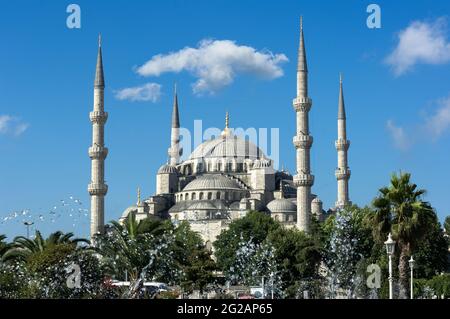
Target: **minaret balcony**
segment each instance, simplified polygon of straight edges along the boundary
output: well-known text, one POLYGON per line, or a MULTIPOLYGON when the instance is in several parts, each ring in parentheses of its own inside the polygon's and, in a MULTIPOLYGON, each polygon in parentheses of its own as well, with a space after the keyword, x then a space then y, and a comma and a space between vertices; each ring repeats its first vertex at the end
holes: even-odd
POLYGON ((90 183, 88 186, 88 191, 91 196, 100 195, 105 196, 108 190, 108 186, 106 184, 102 183, 90 183))
POLYGON ((307 186, 311 187, 314 183, 314 175, 308 174, 298 174, 293 177, 293 179, 294 185, 298 187, 301 186, 307 186))
POLYGON ((313 143, 313 137, 309 135, 298 135, 293 137, 293 143, 296 148, 306 149, 310 149, 313 143))
POLYGON ((339 139, 335 141, 335 146, 338 151, 346 151, 348 150, 350 146, 350 142, 349 140, 339 139))
POLYGON ((311 99, 308 97, 298 97, 293 100, 293 106, 295 111, 298 112, 309 112, 311 108, 312 104, 312 99, 311 99))
POLYGON ((103 124, 107 121, 108 115, 108 113, 103 111, 93 111, 89 113, 90 121, 93 123, 99 124, 103 124))
POLYGON ((339 210, 341 210, 348 206, 351 206, 352 204, 352 202, 350 201, 339 201, 339 200, 335 202, 335 208, 339 210))
POLYGON ((92 159, 104 159, 106 158, 108 153, 108 149, 105 147, 97 146, 93 146, 89 148, 89 157, 92 159))
POLYGON ((351 175, 351 170, 347 168, 337 168, 335 172, 335 177, 336 175, 337 180, 349 179, 351 175))

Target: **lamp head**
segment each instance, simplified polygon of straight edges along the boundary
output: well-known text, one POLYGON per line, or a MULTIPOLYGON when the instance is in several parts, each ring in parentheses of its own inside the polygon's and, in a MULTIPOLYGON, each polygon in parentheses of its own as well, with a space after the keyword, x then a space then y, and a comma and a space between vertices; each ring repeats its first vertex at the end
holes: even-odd
POLYGON ((386 250, 388 255, 392 256, 393 255, 395 250, 395 245, 396 243, 392 238, 391 232, 390 234, 389 232, 387 241, 385 241, 386 250))

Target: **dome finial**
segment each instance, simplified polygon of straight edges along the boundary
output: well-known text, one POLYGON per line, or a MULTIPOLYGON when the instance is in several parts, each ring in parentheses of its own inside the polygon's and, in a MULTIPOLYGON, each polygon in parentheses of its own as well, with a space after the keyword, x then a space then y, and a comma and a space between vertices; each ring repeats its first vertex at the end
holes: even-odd
POLYGON ((101 33, 99 33, 98 38, 98 46, 101 47, 101 33))
POLYGON ((225 120, 225 127, 221 134, 223 137, 227 137, 231 135, 231 133, 229 127, 229 114, 227 110, 225 120))
POLYGON ((303 16, 300 16, 300 28, 302 31, 303 27, 303 16))
POLYGON ((225 123, 225 128, 229 128, 229 114, 227 110, 226 114, 225 123))
POLYGON ((141 191, 139 186, 137 189, 137 205, 140 205, 141 203, 141 191))

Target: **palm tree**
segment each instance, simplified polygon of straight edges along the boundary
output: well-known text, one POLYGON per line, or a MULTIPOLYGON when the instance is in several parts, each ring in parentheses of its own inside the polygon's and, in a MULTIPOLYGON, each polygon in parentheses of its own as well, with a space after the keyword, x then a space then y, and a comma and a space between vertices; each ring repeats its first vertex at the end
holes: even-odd
POLYGON ((128 217, 123 224, 116 221, 111 221, 112 229, 120 234, 125 234, 132 239, 136 239, 140 235, 145 234, 160 235, 166 231, 167 227, 165 223, 160 220, 150 218, 146 218, 139 221, 137 221, 134 213, 131 213, 128 217))
POLYGON ((57 245, 62 244, 71 244, 75 247, 80 243, 84 243, 89 244, 89 240, 78 238, 71 238, 75 235, 72 232, 66 233, 59 231, 50 234, 48 238, 44 240, 40 231, 36 231, 35 236, 32 240, 28 238, 23 236, 19 236, 15 238, 3 256, 4 261, 13 260, 26 261, 30 256, 44 251, 48 247, 57 245))
POLYGON ((372 221, 374 225, 374 235, 379 241, 383 240, 387 237, 387 233, 391 231, 396 239, 398 247, 399 259, 399 272, 401 293, 406 297, 406 287, 408 287, 408 258, 415 247, 422 239, 431 225, 435 223, 437 217, 433 209, 429 203, 422 200, 422 196, 427 192, 422 189, 417 189, 417 185, 410 182, 411 175, 408 173, 400 173, 399 175, 393 174, 389 186, 381 188, 379 196, 374 200, 373 205, 377 211, 372 217, 372 221))
MULTIPOLYGON (((109 264, 112 272, 122 271, 126 271, 132 282, 138 278, 142 270, 148 263, 148 253, 144 251, 151 246, 151 238, 160 237, 168 230, 168 224, 159 220, 148 218, 138 221, 136 219, 135 214, 131 213, 123 224, 116 221, 111 221, 111 226, 105 235, 101 236, 97 242, 97 250, 103 257, 106 263, 109 264)), ((122 273, 116 274, 122 277, 122 273)))
POLYGON ((5 235, 0 235, 0 261, 1 261, 3 256, 9 248, 9 244, 8 244, 3 241, 7 238, 6 237, 5 235))

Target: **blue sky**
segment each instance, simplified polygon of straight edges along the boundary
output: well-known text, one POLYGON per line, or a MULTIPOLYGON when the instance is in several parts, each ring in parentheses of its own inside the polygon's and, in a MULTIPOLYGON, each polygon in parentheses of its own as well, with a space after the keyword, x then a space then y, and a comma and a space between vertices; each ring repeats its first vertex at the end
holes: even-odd
POLYGON ((125 208, 135 202, 137 186, 147 196, 154 193, 156 171, 166 160, 170 137, 170 123, 173 82, 178 82, 181 125, 192 130, 194 120, 203 119, 203 127, 223 127, 225 110, 230 111, 231 127, 280 128, 280 162, 293 173, 295 166, 295 151, 291 141, 295 131, 295 115, 291 105, 295 94, 296 59, 299 16, 303 15, 309 70, 310 95, 314 102, 310 117, 314 145, 312 149, 312 168, 317 180, 312 190, 322 198, 325 208, 333 205, 336 195, 335 169, 337 160, 335 148, 339 72, 343 72, 349 138, 352 142, 349 154, 351 199, 360 206, 370 203, 380 187, 388 184, 390 173, 402 170, 412 173, 413 181, 429 191, 426 197, 436 209, 441 219, 450 214, 448 202, 450 173, 448 166, 450 155, 450 44, 449 21, 450 3, 446 1, 416 1, 407 3, 398 1, 375 1, 381 8, 381 29, 369 29, 366 25, 368 1, 247 1, 75 1, 81 7, 81 29, 68 29, 66 7, 72 2, 60 1, 18 1, 3 3, 0 12, 0 32, 2 44, 0 52, 0 222, 14 213, 27 213, 0 223, 0 232, 12 237, 26 232, 22 220, 32 218, 44 232, 57 230, 73 231, 79 236, 87 236, 89 199, 86 188, 90 178, 90 163, 87 152, 92 137, 88 113, 92 108, 93 88, 98 32, 102 33, 106 85, 104 106, 110 115, 106 128, 106 144, 110 151, 106 163, 106 179, 110 189, 106 199, 106 220, 117 219, 125 208), (247 72, 236 68, 231 83, 200 94, 194 92, 192 85, 199 79, 195 71, 163 72, 158 76, 139 74, 138 68, 157 55, 177 52, 186 47, 196 48, 203 39, 234 41, 236 47, 247 46, 263 54, 283 54, 288 60, 275 65, 283 75, 261 77, 259 64, 247 72), (160 97, 153 100, 134 101, 116 98, 119 90, 141 86, 148 83, 160 84, 160 97))

